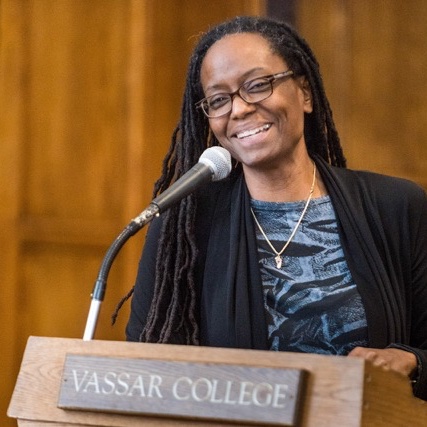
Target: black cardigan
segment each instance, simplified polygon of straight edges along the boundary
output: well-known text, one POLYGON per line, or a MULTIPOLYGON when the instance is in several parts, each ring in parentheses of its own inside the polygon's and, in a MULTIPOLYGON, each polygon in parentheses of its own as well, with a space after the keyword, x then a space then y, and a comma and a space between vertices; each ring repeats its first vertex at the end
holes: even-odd
MULTIPOLYGON (((314 159, 325 184, 336 212, 341 243, 350 269, 364 304, 368 328, 368 345, 373 348, 398 347, 415 353, 420 365, 418 381, 414 387, 414 393, 427 401, 427 197, 422 188, 409 181, 372 173, 332 167, 319 158, 314 159)), ((196 239, 199 252, 195 278, 198 288, 200 332, 200 344, 205 346, 267 349, 267 329, 265 320, 261 279, 258 264, 255 230, 250 211, 250 198, 242 175, 210 184, 197 194, 196 239)), ((128 340, 138 341, 148 313, 153 294, 156 252, 162 222, 160 218, 154 220, 149 228, 133 296, 131 313, 126 331, 128 340)))

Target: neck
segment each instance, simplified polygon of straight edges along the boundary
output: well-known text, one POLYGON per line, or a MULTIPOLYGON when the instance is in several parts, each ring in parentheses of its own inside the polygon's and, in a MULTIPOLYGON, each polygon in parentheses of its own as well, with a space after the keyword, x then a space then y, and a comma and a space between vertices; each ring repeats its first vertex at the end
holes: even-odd
MULTIPOLYGON (((313 173, 314 163, 307 155, 306 161, 287 165, 278 170, 264 171, 245 170, 245 179, 251 197, 257 200, 277 202, 286 202, 304 200, 306 199, 313 182, 313 173)), ((312 197, 319 197, 327 193, 325 189, 318 172, 317 173, 316 183, 312 197)))

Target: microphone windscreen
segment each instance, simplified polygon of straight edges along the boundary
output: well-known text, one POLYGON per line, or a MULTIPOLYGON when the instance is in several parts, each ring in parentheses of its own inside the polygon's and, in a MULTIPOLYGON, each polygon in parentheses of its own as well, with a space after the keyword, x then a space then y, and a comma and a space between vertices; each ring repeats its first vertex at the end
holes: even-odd
POLYGON ((231 156, 229 152, 224 148, 219 146, 215 146, 209 148, 204 151, 200 157, 199 162, 205 164, 211 169, 213 174, 212 181, 218 181, 223 179, 228 176, 231 171, 231 156))

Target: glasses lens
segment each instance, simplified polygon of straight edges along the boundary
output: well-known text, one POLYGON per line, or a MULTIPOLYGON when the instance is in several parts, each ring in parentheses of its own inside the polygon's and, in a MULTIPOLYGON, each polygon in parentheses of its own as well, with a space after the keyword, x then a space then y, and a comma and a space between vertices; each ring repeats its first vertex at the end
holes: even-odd
POLYGON ((220 93, 207 98, 205 100, 202 104, 204 110, 208 117, 217 117, 223 115, 227 113, 231 110, 231 98, 229 94, 224 93, 220 93))
POLYGON ((272 85, 270 80, 265 78, 260 78, 251 81, 241 87, 240 94, 245 101, 253 103, 261 101, 269 97, 272 93, 272 85))

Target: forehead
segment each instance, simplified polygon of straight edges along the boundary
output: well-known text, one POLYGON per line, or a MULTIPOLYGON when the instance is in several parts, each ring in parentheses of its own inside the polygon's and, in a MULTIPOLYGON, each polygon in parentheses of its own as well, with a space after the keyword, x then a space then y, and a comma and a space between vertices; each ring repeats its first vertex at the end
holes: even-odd
POLYGON ((204 86, 211 80, 218 80, 221 76, 223 79, 232 78, 241 75, 256 69, 268 72, 272 71, 277 72, 279 66, 281 72, 286 62, 276 53, 274 53, 269 43, 265 38, 258 34, 250 33, 239 33, 225 36, 213 44, 207 52, 201 67, 201 81, 204 86))

